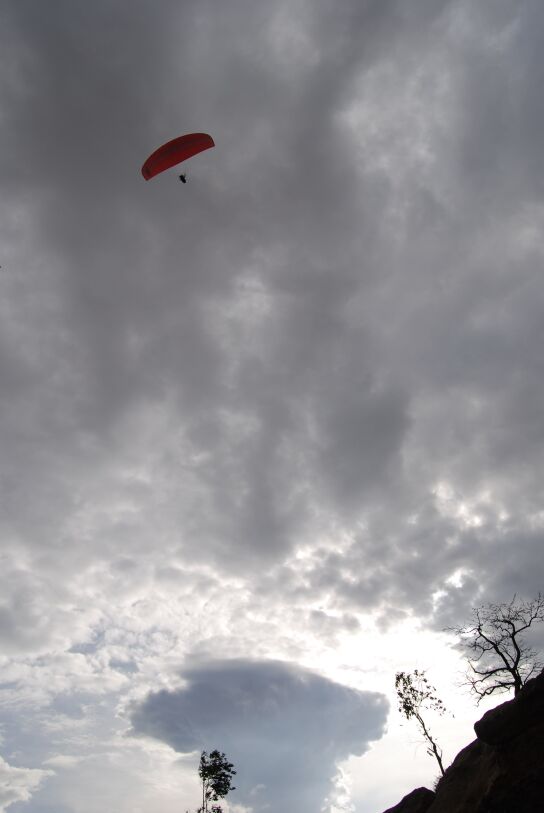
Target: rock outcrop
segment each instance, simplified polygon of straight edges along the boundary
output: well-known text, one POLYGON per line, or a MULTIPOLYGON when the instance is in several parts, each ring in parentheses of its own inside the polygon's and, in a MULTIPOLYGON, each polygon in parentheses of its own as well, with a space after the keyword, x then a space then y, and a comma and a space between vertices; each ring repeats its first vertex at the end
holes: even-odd
POLYGON ((536 813, 544 809, 544 669, 540 675, 527 683, 516 697, 487 712, 474 726, 477 738, 460 752, 439 782, 435 793, 425 788, 418 788, 385 813, 536 813))
POLYGON ((404 797, 396 806, 389 808, 383 813, 427 813, 429 807, 433 802, 435 798, 435 794, 430 790, 424 787, 419 787, 404 797))

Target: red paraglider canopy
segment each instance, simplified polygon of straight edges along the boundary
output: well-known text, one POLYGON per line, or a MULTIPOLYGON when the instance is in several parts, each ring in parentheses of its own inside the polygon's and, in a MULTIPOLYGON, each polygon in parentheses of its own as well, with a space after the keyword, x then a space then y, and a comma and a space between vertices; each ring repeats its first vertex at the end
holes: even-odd
POLYGON ((195 155, 200 152, 215 146, 213 139, 210 135, 203 133, 193 133, 178 137, 164 144, 151 154, 142 166, 142 175, 147 180, 177 164, 195 155))

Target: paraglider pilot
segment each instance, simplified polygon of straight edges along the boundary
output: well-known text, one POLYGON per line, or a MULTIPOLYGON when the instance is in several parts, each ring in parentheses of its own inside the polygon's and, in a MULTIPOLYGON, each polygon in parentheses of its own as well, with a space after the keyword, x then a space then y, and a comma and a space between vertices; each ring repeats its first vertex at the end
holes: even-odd
POLYGON ((187 182, 185 174, 181 174, 179 175, 179 179, 182 183, 186 183, 187 182))

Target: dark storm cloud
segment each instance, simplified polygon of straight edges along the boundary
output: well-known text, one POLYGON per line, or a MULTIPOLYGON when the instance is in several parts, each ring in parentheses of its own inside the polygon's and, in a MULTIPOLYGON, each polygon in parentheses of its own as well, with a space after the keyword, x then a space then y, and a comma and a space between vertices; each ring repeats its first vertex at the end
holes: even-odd
MULTIPOLYGON (((74 512, 68 497, 72 480, 86 490, 85 473, 109 465, 109 450, 123 456, 122 428, 129 413, 172 402, 191 454, 212 456, 196 473, 206 494, 211 527, 200 532, 216 550, 228 549, 233 566, 262 557, 280 555, 292 545, 307 512, 308 469, 318 465, 336 497, 364 492, 373 470, 385 471, 405 420, 400 402, 383 419, 359 392, 348 395, 352 377, 360 378, 359 363, 336 374, 335 389, 346 391, 337 407, 330 398, 327 368, 344 355, 345 305, 361 283, 359 218, 355 201, 356 181, 347 150, 331 148, 339 135, 334 116, 353 79, 387 36, 397 38, 405 28, 417 35, 418 13, 404 15, 395 3, 367 3, 339 15, 326 7, 299 7, 293 21, 286 6, 258 7, 241 1, 227 8, 162 3, 160 15, 146 3, 87 6, 59 2, 52 11, 26 1, 4 7, 5 116, 2 177, 15 203, 31 206, 25 237, 48 271, 33 304, 34 332, 23 336, 31 354, 40 353, 39 363, 29 370, 20 398, 9 402, 9 420, 19 422, 19 402, 24 399, 37 435, 27 462, 16 449, 11 456, 36 484, 32 509, 23 529, 20 509, 16 520, 23 536, 34 536, 33 523, 53 535, 56 517, 74 512), (213 170, 194 183, 190 199, 161 178, 146 185, 138 174, 142 160, 158 142, 189 125, 212 130, 219 146, 208 158, 213 170), (245 315, 224 316, 239 301, 240 281, 260 284, 270 311, 267 321, 244 328, 245 315), (324 453, 316 459, 304 414, 313 396, 327 401, 315 428, 324 434, 324 453), (367 466, 355 459, 366 443, 353 437, 365 415, 376 415, 365 437, 373 439, 367 466), (225 414, 255 427, 237 443, 225 414), (46 311, 39 296, 53 297, 54 310, 46 311), (342 425, 348 411, 353 417, 349 427, 342 425), (349 446, 352 458, 340 461, 349 446)), ((24 370, 14 337, 7 336, 6 369, 24 370)), ((364 371, 365 358, 347 333, 364 371)))
MULTIPOLYGON (((6 234, 14 258, 2 280, 11 319, 2 322, 1 356, 6 540, 16 549, 40 551, 46 597, 60 569, 67 577, 119 553, 138 561, 160 538, 167 563, 183 567, 190 558, 251 575, 321 535, 349 537, 350 543, 317 562, 303 589, 330 591, 366 609, 383 601, 428 609, 433 592, 458 568, 474 571, 472 584, 505 585, 498 575, 502 510, 508 514, 512 535, 523 539, 542 499, 536 476, 542 467, 542 341, 540 134, 542 127, 538 38, 543 13, 537 4, 367 2, 355 4, 160 3, 160 13, 148 3, 42 4, 20 0, 2 5, 0 178, 12 211, 6 234), (146 184, 139 174, 140 163, 159 142, 187 129, 209 129, 218 145, 190 167, 187 189, 164 176, 146 184), (484 516, 484 526, 468 528, 433 495, 442 482, 484 516), (124 500, 141 509, 127 517, 124 500)), ((6 639, 16 646, 19 615, 14 595, 1 611, 6 639)), ((16 583, 31 594, 33 575, 18 566, 16 583)), ((527 570, 535 550, 527 544, 527 570)))
POLYGON ((218 748, 226 753, 238 771, 232 799, 259 810, 269 806, 288 811, 319 808, 329 794, 338 763, 352 755, 365 753, 371 741, 382 736, 388 705, 382 695, 350 689, 297 666, 276 661, 260 662, 239 659, 232 661, 213 661, 195 666, 183 672, 184 686, 178 690, 152 693, 132 711, 133 733, 157 738, 183 753, 218 748))

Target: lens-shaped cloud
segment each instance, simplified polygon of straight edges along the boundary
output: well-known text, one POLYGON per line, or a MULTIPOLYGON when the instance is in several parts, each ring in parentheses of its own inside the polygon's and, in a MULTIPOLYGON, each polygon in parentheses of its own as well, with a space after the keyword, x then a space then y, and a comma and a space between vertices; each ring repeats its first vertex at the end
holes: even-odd
POLYGON ((369 742, 382 736, 388 705, 382 695, 349 688, 303 668, 283 662, 238 659, 198 664, 184 672, 185 685, 177 690, 152 693, 132 711, 133 733, 157 738, 181 753, 218 748, 224 751, 237 770, 233 800, 258 810, 280 809, 287 813, 303 810, 318 810, 331 791, 338 764, 351 755, 361 755, 368 749, 369 742))

